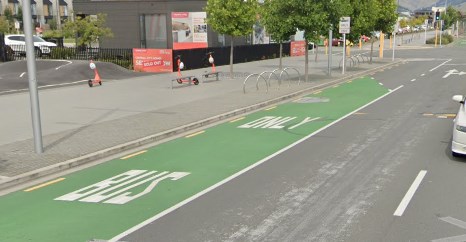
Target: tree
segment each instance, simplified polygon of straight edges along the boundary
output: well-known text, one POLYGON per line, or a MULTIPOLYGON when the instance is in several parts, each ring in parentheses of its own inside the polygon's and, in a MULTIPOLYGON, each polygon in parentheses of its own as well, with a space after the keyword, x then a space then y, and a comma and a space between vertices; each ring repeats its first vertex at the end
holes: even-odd
POLYGON ((296 33, 296 29, 293 25, 292 19, 292 15, 290 14, 290 10, 283 2, 275 0, 265 0, 263 5, 260 10, 262 23, 265 25, 267 31, 275 41, 277 41, 280 45, 280 55, 279 68, 282 69, 282 50, 283 42, 289 40, 291 36, 296 33))
POLYGON ((91 46, 92 43, 97 41, 101 38, 106 37, 113 37, 113 34, 110 28, 106 27, 105 26, 107 14, 98 13, 96 18, 92 18, 91 16, 87 16, 84 18, 79 17, 74 21, 66 21, 63 27, 63 32, 66 37, 77 37, 77 42, 78 46, 86 45, 91 46))
POLYGON ((350 0, 352 8, 351 19, 351 31, 348 37, 350 41, 354 41, 360 38, 362 35, 371 36, 373 31, 375 30, 375 24, 377 17, 373 10, 378 6, 376 0, 350 0))
POLYGON ((396 0, 376 0, 376 7, 374 10, 377 17, 375 23, 375 30, 380 31, 383 33, 391 33, 397 20, 398 16, 397 11, 396 13, 397 7, 397 5, 396 0))
MULTIPOLYGON (((383 33, 390 33, 394 31, 394 26, 398 18, 397 9, 397 5, 396 0, 376 0, 376 8, 373 10, 375 15, 377 16, 374 26, 374 30, 381 32, 380 38, 384 38, 383 33)), ((372 41, 371 50, 370 61, 372 64, 372 57, 373 43, 372 41)))
MULTIPOLYGON (((326 0, 290 0, 285 2, 290 10, 290 16, 292 16, 292 25, 298 29, 305 31, 304 37, 305 35, 306 47, 310 41, 318 42, 321 35, 326 34, 329 30, 333 22, 336 26, 336 19, 340 20, 341 14, 348 10, 349 6, 347 3, 348 0, 334 0, 330 1, 326 0)), ((308 48, 305 48, 305 79, 307 82, 309 78, 308 73, 308 48)))
POLYGON ((6 32, 11 32, 14 27, 14 19, 12 10, 8 7, 5 9, 3 14, 9 26, 9 30, 6 32))
POLYGON ((4 16, 0 16, 0 33, 8 33, 10 28, 10 27, 8 22, 4 16))
POLYGON ((442 14, 441 18, 444 22, 444 28, 448 28, 457 22, 460 18, 460 13, 451 6, 448 6, 446 12, 443 14, 442 14))
POLYGON ((231 40, 230 59, 230 75, 233 76, 233 37, 238 37, 245 36, 252 33, 254 24, 256 20, 256 15, 258 11, 258 5, 257 0, 208 0, 206 8, 207 16, 206 20, 208 25, 209 25, 218 33, 232 36, 231 40))

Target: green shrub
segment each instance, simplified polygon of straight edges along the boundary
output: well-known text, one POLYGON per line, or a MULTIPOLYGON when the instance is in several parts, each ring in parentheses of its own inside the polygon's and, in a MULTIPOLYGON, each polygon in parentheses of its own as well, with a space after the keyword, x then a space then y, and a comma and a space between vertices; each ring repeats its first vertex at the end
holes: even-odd
MULTIPOLYGON (((442 40, 441 38, 442 45, 445 45, 450 43, 453 42, 454 39, 453 36, 449 35, 442 35, 442 40)), ((431 38, 426 41, 426 44, 435 44, 435 37, 431 38)), ((440 36, 441 35, 437 36, 437 44, 440 44, 440 36)))

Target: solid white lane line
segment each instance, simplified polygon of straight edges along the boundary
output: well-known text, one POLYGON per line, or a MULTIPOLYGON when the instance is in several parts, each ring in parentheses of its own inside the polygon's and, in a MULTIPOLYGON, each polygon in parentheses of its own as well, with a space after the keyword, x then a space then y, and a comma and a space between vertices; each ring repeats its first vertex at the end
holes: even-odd
POLYGON ((423 179, 427 172, 426 170, 421 170, 411 186, 408 190, 401 202, 396 210, 393 215, 396 216, 402 216, 409 203, 414 195, 416 191, 423 179))
POLYGON ((453 59, 448 59, 448 60, 437 66, 430 70, 429 71, 431 72, 444 65, 453 59))
POLYGON ((230 181, 267 161, 280 154, 286 151, 321 132, 326 129, 330 127, 365 108, 389 95, 394 92, 403 87, 403 84, 393 90, 366 104, 360 107, 344 116, 325 126, 318 130, 286 147, 263 159, 240 171, 221 181, 194 195, 171 207, 140 223, 112 238, 107 242, 117 242, 121 239, 127 236, 145 226, 174 211, 179 208, 200 197, 230 181))

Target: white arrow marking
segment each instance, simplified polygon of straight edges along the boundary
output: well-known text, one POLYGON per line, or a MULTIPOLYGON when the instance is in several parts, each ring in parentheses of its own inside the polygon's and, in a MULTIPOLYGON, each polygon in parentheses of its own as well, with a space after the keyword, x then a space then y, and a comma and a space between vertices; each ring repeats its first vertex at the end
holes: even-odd
MULTIPOLYGON (((433 240, 431 241, 436 242, 461 242, 466 241, 466 234, 464 234, 462 235, 449 237, 433 240)), ((452 217, 443 217, 438 219, 464 229, 466 229, 466 222, 456 219, 452 217)))

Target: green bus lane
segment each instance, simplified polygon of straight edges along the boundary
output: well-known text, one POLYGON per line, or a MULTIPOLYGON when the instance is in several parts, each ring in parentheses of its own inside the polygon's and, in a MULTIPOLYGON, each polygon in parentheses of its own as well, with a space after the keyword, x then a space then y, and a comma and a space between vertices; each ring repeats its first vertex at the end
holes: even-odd
POLYGON ((94 239, 107 240, 197 194, 314 132, 387 93, 387 89, 372 79, 367 77, 354 80, 298 99, 294 101, 254 113, 241 118, 212 127, 197 133, 160 144, 136 155, 113 160, 63 177, 42 186, 34 187, 27 191, 19 191, 0 197, 0 241, 61 241, 88 241, 94 239))

